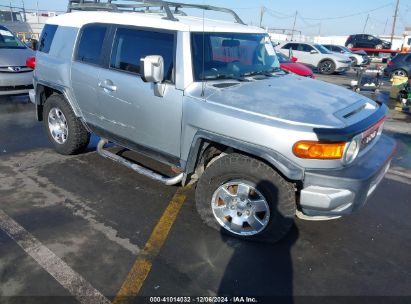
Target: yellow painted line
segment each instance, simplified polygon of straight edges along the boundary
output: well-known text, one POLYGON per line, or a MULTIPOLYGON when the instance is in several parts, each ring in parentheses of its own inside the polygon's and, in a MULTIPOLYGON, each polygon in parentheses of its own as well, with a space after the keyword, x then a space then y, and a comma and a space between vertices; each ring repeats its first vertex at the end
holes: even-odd
POLYGON ((159 253, 166 239, 177 216, 182 206, 186 199, 189 187, 182 188, 179 188, 173 197, 154 229, 149 239, 140 253, 117 294, 112 303, 114 304, 127 303, 133 299, 133 297, 137 296, 147 277, 151 269, 153 260, 159 253))

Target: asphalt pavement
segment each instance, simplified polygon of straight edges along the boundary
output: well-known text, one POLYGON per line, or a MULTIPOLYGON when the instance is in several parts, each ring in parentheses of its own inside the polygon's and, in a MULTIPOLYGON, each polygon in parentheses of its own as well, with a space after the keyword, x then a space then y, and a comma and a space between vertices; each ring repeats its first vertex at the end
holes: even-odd
MULTIPOLYGON (((36 121, 33 107, 26 97, 2 98, 0 105, 0 303, 105 303, 127 301, 133 303, 176 302, 178 296, 194 302, 224 301, 224 298, 196 298, 200 297, 229 296, 228 300, 241 302, 241 296, 269 303, 315 303, 319 301, 331 303, 410 303, 411 299, 411 198, 411 147, 410 116, 391 110, 386 123, 387 132, 396 138, 399 148, 388 174, 364 207, 356 213, 338 220, 318 222, 296 220, 291 232, 285 239, 274 245, 237 241, 209 228, 201 222, 194 205, 194 190, 166 186, 139 175, 120 165, 100 157, 95 151, 97 138, 93 136, 89 149, 83 154, 69 157, 56 154, 50 147, 43 125, 36 121), (120 291, 130 291, 130 297, 119 298, 120 291)), ((351 79, 352 74, 316 77, 342 85, 351 79)), ((150 161, 130 151, 128 156, 144 164, 150 161)), ((379 96, 389 104, 387 94, 379 96)))

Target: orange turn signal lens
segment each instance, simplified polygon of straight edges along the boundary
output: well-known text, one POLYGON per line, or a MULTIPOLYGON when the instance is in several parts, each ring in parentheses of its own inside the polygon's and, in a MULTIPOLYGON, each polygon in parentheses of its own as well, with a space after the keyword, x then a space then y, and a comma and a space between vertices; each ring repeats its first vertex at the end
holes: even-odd
POLYGON ((293 147, 293 152, 296 156, 300 158, 313 159, 341 159, 343 156, 346 143, 345 142, 331 143, 323 143, 315 141, 300 141, 295 143, 293 147))

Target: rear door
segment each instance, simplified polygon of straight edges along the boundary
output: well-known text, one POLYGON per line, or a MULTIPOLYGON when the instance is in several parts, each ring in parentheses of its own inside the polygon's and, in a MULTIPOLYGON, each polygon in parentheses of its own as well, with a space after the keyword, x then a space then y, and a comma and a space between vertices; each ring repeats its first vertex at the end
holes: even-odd
POLYGON ((83 116, 87 123, 97 126, 99 126, 101 122, 99 118, 100 114, 100 106, 97 97, 97 92, 99 75, 102 70, 103 60, 103 47, 105 39, 107 39, 110 26, 102 24, 90 24, 83 27, 80 33, 71 69, 71 82, 75 98, 82 112, 83 116))
POLYGON ((300 43, 298 47, 299 53, 304 63, 310 66, 316 67, 317 66, 319 61, 320 53, 310 45, 309 44, 301 43, 300 43), (313 53, 312 55, 311 51, 315 51, 317 53, 313 53))

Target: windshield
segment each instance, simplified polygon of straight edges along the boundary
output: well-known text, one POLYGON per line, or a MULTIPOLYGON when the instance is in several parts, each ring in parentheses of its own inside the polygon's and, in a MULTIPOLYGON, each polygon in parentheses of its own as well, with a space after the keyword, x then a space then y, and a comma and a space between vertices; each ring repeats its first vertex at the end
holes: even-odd
POLYGON ((279 63, 275 51, 267 34, 231 33, 208 33, 196 32, 192 34, 192 60, 194 68, 194 76, 196 81, 234 76, 240 76, 270 72, 279 68, 279 63))
POLYGON ((283 64, 286 63, 292 63, 294 62, 290 60, 290 58, 281 53, 277 53, 277 58, 278 56, 279 63, 283 64))
POLYGON ((351 50, 346 47, 342 46, 338 46, 345 52, 351 53, 351 50))
POLYGON ((314 44, 315 48, 323 54, 331 54, 331 53, 328 49, 323 46, 319 44, 314 44))
POLYGON ((0 29, 0 49, 11 48, 26 48, 26 46, 17 38, 9 31, 4 29, 0 29))

